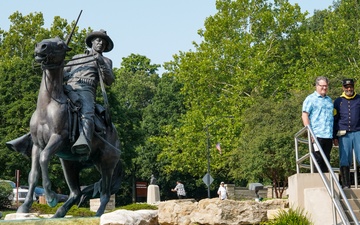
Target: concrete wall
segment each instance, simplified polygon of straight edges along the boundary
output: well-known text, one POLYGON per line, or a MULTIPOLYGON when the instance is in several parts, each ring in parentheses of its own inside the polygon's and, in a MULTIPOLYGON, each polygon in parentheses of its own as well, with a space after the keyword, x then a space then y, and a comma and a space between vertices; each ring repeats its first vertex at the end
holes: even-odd
MULTIPOLYGON (((332 201, 329 195, 319 174, 317 173, 304 173, 292 175, 288 180, 289 182, 288 194, 289 198, 289 204, 291 208, 295 209, 299 208, 305 210, 305 212, 315 225, 333 224, 333 218, 332 201)), ((326 174, 327 179, 329 179, 329 174, 326 174)))
MULTIPOLYGON (((238 200, 243 200, 250 199, 254 200, 256 197, 255 191, 253 190, 249 190, 249 188, 245 187, 237 187, 233 184, 225 184, 226 189, 227 187, 228 195, 229 199, 238 200)), ((263 189, 258 191, 259 196, 263 198, 273 198, 272 188, 264 187, 263 189)))

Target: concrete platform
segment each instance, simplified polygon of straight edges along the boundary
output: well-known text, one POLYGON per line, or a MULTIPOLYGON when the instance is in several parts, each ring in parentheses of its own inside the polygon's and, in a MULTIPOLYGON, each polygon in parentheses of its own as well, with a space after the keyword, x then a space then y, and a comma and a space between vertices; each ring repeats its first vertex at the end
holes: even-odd
MULTIPOLYGON (((291 208, 295 209, 297 208, 304 209, 308 216, 315 225, 333 224, 333 220, 332 201, 319 174, 317 173, 304 173, 300 174, 295 174, 288 178, 289 184, 288 192, 289 198, 289 204, 291 208)), ((324 175, 329 179, 330 175, 328 173, 324 175)))

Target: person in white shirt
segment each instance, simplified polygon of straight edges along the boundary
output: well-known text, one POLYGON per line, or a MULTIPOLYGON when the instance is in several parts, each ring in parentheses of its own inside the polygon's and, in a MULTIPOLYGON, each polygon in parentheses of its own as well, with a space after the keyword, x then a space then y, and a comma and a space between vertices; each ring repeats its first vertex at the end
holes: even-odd
POLYGON ((175 182, 177 183, 176 187, 174 189, 170 189, 172 190, 170 191, 177 192, 177 195, 179 199, 181 199, 186 198, 186 194, 184 186, 180 181, 175 182))
POLYGON ((225 187, 224 186, 224 182, 222 182, 221 181, 220 186, 217 193, 218 193, 220 199, 222 200, 227 199, 227 191, 225 187))

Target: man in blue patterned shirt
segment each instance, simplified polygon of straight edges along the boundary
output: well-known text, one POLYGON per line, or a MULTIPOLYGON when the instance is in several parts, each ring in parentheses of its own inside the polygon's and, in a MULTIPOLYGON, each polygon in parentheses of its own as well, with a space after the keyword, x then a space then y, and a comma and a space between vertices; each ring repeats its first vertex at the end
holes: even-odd
MULTIPOLYGON (((329 82, 328 78, 321 76, 316 78, 316 88, 315 92, 306 97, 303 103, 302 110, 302 117, 303 125, 305 126, 309 125, 313 131, 316 137, 328 160, 330 160, 330 154, 332 146, 333 130, 333 123, 334 119, 333 114, 333 106, 332 99, 327 95, 329 82)), ((322 172, 328 172, 328 169, 319 151, 313 148, 312 151, 314 155, 316 160, 319 165, 322 172)))
POLYGON ((342 86, 343 92, 341 96, 337 98, 334 102, 334 145, 339 146, 340 170, 342 185, 343 188, 351 188, 350 175, 350 167, 352 163, 352 153, 354 148, 357 161, 360 162, 360 96, 354 91, 354 87, 355 83, 353 79, 344 79, 342 82, 342 86))

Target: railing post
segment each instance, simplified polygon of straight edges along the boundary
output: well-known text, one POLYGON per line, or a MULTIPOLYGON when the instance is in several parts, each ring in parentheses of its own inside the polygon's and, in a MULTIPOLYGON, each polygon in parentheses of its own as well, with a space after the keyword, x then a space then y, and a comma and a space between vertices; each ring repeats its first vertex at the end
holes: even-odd
MULTIPOLYGON (((295 143, 297 172, 299 167, 303 167, 300 163, 306 160, 310 157, 310 169, 312 174, 314 170, 314 164, 317 170, 332 201, 333 218, 334 224, 337 224, 337 216, 338 214, 344 224, 348 225, 350 216, 354 224, 359 225, 359 222, 355 215, 353 210, 335 174, 333 169, 330 164, 319 143, 310 127, 311 126, 306 126, 299 131, 299 132, 295 134, 295 143), (312 151, 312 139, 315 145, 316 144, 326 165, 329 170, 329 179, 325 176, 316 160, 314 155, 312 151), (299 158, 299 152, 298 145, 300 142, 308 145, 309 149, 309 156, 305 155, 299 158), (300 136, 305 134, 306 130, 308 135, 308 140, 301 140, 300 136), (343 207, 340 203, 339 199, 343 199, 344 203, 343 207), (344 207, 348 210, 349 215, 345 214, 344 207), (336 193, 335 189, 334 184, 336 187, 336 193)), ((358 174, 354 174, 355 182, 355 186, 357 189, 357 175, 358 174)), ((354 155, 353 157, 355 172, 356 173, 356 160, 354 155)))

